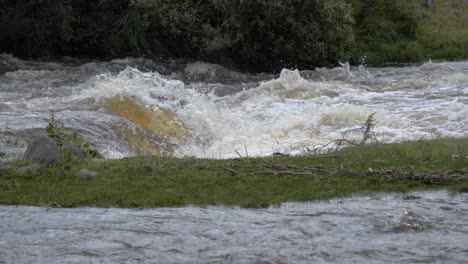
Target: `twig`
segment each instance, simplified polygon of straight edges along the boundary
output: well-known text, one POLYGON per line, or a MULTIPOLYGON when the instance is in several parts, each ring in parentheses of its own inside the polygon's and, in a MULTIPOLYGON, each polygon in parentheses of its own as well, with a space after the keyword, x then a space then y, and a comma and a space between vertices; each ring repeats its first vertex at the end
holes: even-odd
POLYGON ((370 175, 375 175, 391 179, 399 179, 416 181, 425 183, 426 184, 452 184, 457 183, 468 182, 468 174, 467 170, 455 171, 440 171, 425 173, 414 174, 413 172, 405 173, 392 170, 386 170, 384 169, 367 174, 370 175))
POLYGON ((219 167, 228 171, 231 172, 232 176, 240 175, 238 174, 240 173, 230 168, 225 166, 220 165, 217 167, 219 167))
POLYGON ((355 146, 365 144, 368 140, 372 140, 376 141, 376 136, 373 130, 376 124, 374 116, 377 112, 372 112, 367 118, 366 122, 360 127, 344 131, 342 134, 342 138, 328 142, 328 143, 320 147, 306 148, 306 150, 309 154, 318 155, 322 154, 324 150, 330 151, 331 150, 339 150, 338 146, 339 147, 347 144, 355 146), (358 144, 354 141, 347 138, 347 134, 355 131, 362 131, 362 138, 358 144))

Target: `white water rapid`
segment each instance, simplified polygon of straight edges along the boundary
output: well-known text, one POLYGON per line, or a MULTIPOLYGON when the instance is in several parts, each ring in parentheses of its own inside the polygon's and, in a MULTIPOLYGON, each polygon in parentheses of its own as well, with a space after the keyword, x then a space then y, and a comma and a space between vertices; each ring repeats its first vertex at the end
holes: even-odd
POLYGON ((46 126, 52 110, 65 127, 77 132, 108 159, 141 154, 163 153, 178 156, 189 156, 215 158, 228 158, 240 155, 265 156, 278 152, 289 154, 299 154, 314 146, 319 146, 342 137, 343 132, 361 126, 369 115, 375 112, 375 132, 379 142, 397 142, 427 138, 468 136, 468 62, 432 63, 414 66, 375 68, 342 66, 334 69, 320 69, 301 71, 284 69, 278 74, 246 74, 228 70, 220 66, 199 62, 192 63, 174 62, 160 63, 145 59, 124 59, 105 62, 84 62, 68 58, 59 62, 23 61, 8 55, 0 55, 0 147, 7 155, 2 159, 20 158, 29 140, 46 126))

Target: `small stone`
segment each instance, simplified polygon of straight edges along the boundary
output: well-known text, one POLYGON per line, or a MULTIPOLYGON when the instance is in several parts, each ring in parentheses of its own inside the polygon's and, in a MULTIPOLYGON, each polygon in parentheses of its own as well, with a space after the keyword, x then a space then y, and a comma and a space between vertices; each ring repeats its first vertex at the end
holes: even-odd
POLYGON ((38 175, 40 171, 42 168, 40 165, 36 164, 32 164, 30 165, 21 167, 17 169, 17 173, 22 176, 25 175, 29 174, 34 176, 38 175))
POLYGON ((96 172, 85 169, 82 169, 76 173, 75 176, 82 177, 94 177, 98 176, 98 173, 96 172))
POLYGON ((374 169, 370 168, 368 168, 368 173, 373 173, 374 171, 374 169))

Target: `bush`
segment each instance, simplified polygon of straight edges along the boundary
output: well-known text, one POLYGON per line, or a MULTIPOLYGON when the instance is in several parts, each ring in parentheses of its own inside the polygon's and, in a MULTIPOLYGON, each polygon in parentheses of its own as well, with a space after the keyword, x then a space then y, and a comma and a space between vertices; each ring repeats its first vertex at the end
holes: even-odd
POLYGON ((67 0, 62 2, 54 1, 19 1, 15 3, 4 1, 0 2, 0 23, 1 27, 0 34, 0 38, 2 41, 2 49, 10 50, 21 53, 26 52, 27 57, 39 53, 43 55, 50 55, 55 47, 52 44, 62 40, 67 41, 70 37, 70 22, 71 14, 70 5, 67 0))
POLYGON ((403 62, 414 61, 421 58, 418 45, 414 43, 418 27, 418 11, 419 3, 416 1, 400 0, 349 0, 353 7, 354 16, 356 21, 354 29, 357 44, 354 51, 353 58, 355 63, 363 56, 367 56, 367 62, 374 64, 378 64, 386 62, 403 62), (414 56, 410 54, 400 55, 401 49, 407 46, 417 53, 414 56))
POLYGON ((351 7, 342 0, 274 0, 270 1, 258 0, 245 1, 239 0, 212 0, 208 1, 188 0, 173 1, 169 0, 106 0, 96 1, 74 0, 57 1, 49 0, 27 0, 23 1, 0 1, 0 50, 24 57, 65 56, 117 57, 128 56, 173 57, 203 60, 224 64, 233 64, 246 68, 262 70, 275 70, 282 67, 299 67, 328 66, 337 64, 338 60, 347 60, 353 41, 351 7))
POLYGON ((157 42, 157 49, 151 52, 158 54, 169 54, 175 56, 196 59, 204 59, 218 63, 239 65, 243 67, 258 70, 271 70, 283 67, 299 67, 328 66, 337 64, 338 60, 347 60, 353 42, 351 8, 342 0, 290 0, 286 1, 274 0, 270 1, 254 0, 249 1, 223 0, 202 1, 190 0, 183 0, 175 2, 171 0, 134 0, 133 4, 145 21, 147 36, 151 36, 150 42, 157 42))
POLYGON ((27 0, 19 1, 5 0, 0 2, 0 52, 7 52, 22 57, 50 57, 70 56, 102 58, 132 56, 137 57, 194 59, 234 66, 247 70, 260 70, 277 71, 281 68, 313 68, 317 66, 334 66, 341 60, 358 64, 365 55, 369 64, 414 62, 430 58, 466 58, 468 51, 466 32, 466 17, 462 15, 468 8, 466 4, 460 4, 445 11, 439 7, 429 10, 422 8, 419 0, 221 0, 102 0, 98 1, 72 0, 57 1, 51 0, 27 0))
POLYGON ((65 56, 86 56, 101 57, 109 55, 108 49, 110 45, 108 37, 114 26, 116 20, 121 17, 129 3, 129 0, 105 0, 101 1, 67 0, 62 1, 46 0, 26 0, 22 1, 0 1, 0 51, 5 52, 10 52, 18 56, 25 57, 65 56))

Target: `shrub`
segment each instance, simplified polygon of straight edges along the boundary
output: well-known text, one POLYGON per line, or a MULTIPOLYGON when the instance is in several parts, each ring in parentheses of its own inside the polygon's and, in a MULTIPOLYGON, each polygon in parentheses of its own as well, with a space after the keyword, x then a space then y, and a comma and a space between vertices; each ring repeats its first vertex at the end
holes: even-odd
POLYGON ((25 0, 23 1, 0 1, 0 51, 13 53, 18 56, 29 57, 60 56, 94 56, 101 57, 109 54, 108 50, 109 46, 108 37, 114 26, 114 22, 122 15, 130 0, 105 0, 101 1, 67 0, 62 1, 46 0, 25 0))
POLYGON ((0 1, 0 52, 7 52, 22 57, 72 56, 105 58, 126 56, 160 58, 177 58, 203 60, 244 69, 277 71, 281 67, 296 68, 313 68, 317 66, 334 66, 341 60, 358 64, 365 55, 369 64, 412 62, 432 58, 460 59, 468 57, 468 47, 465 35, 468 21, 464 15, 468 9, 467 4, 460 3, 451 8, 442 8, 440 0, 434 9, 421 8, 421 4, 429 1, 409 0, 190 0, 102 0, 98 1, 72 0, 57 1, 51 0, 33 0, 13 1, 0 1))
POLYGON ((353 11, 356 22, 354 30, 357 41, 353 56, 354 61, 358 61, 363 55, 367 56, 368 63, 377 64, 385 62, 407 62, 409 58, 412 61, 419 59, 420 56, 417 45, 412 41, 416 40, 416 35, 418 27, 418 8, 419 4, 417 1, 399 0, 349 0, 353 7, 353 11), (417 53, 413 56, 407 53, 405 56, 400 56, 401 48, 407 46, 417 53))
POLYGON ((247 1, 237 0, 215 0, 207 1, 183 0, 175 2, 170 0, 134 0, 133 5, 145 20, 146 30, 157 42, 161 43, 155 53, 198 59, 205 59, 213 62, 224 63, 231 63, 252 69, 269 70, 285 67, 305 67, 335 65, 341 59, 346 60, 349 56, 349 51, 353 42, 351 8, 342 0, 274 0, 270 1, 256 0, 247 1))
POLYGON ((15 3, 4 1, 0 2, 0 37, 4 49, 15 51, 26 51, 29 57, 38 53, 45 55, 50 55, 54 49, 54 44, 62 40, 67 41, 70 37, 71 7, 69 1, 18 1, 15 3))

